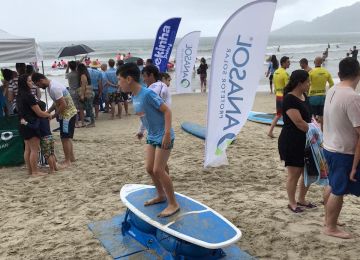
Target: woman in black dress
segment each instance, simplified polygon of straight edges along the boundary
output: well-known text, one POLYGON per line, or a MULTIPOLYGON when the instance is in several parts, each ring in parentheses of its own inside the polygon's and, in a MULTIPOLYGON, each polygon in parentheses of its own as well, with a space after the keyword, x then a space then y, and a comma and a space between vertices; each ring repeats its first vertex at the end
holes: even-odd
MULTIPOLYGON (((36 100, 34 96, 31 92, 31 88, 33 85, 31 78, 31 76, 25 74, 20 76, 18 80, 18 85, 17 108, 19 116, 19 121, 22 119, 30 123, 36 123, 37 117, 51 118, 50 114, 42 111, 38 105, 36 100)), ((40 172, 39 173, 37 165, 40 140, 40 134, 39 130, 35 130, 25 125, 21 124, 20 125, 19 131, 25 142, 24 159, 29 173, 32 177, 41 176, 45 174, 40 172)))
POLYGON ((306 133, 308 130, 308 125, 311 121, 311 116, 305 93, 309 90, 310 83, 308 71, 300 70, 296 70, 291 74, 289 82, 284 90, 283 113, 284 126, 283 127, 278 142, 278 147, 281 160, 285 161, 285 167, 287 167, 288 174, 286 187, 289 201, 288 208, 295 213, 299 213, 303 211, 302 207, 311 208, 316 207, 316 206, 305 201, 305 196, 309 187, 305 187, 303 179, 304 163, 304 153, 306 138, 306 133), (300 178, 300 187, 298 201, 295 200, 296 189, 300 178))
POLYGON ((202 57, 200 61, 201 63, 197 71, 197 72, 200 76, 201 86, 201 92, 205 93, 206 92, 207 78, 207 72, 208 66, 204 57, 202 57))

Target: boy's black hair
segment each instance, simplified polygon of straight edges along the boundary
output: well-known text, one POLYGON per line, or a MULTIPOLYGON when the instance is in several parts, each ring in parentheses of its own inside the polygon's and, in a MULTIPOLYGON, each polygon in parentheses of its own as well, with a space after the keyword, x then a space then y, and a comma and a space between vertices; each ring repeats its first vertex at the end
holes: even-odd
POLYGON ((109 59, 108 62, 109 65, 112 69, 115 65, 115 63, 114 59, 109 59))
POLYGON ((145 66, 142 71, 142 75, 143 74, 147 73, 146 74, 148 77, 150 74, 154 74, 153 75, 156 81, 160 80, 160 73, 158 68, 154 65, 147 65, 149 66, 145 66))
POLYGON ((352 79, 356 78, 359 75, 360 71, 360 66, 358 60, 354 58, 350 57, 347 57, 340 61, 339 66, 339 76, 341 80, 352 79))
POLYGON ((26 74, 31 75, 34 71, 34 67, 31 65, 26 65, 26 74))
POLYGON ((140 71, 138 67, 135 63, 126 63, 118 68, 116 72, 116 75, 119 76, 119 75, 124 78, 127 78, 128 76, 132 77, 135 81, 139 83, 140 81, 140 71))
POLYGON ((26 64, 24 63, 16 63, 16 64, 15 66, 17 71, 19 75, 22 75, 26 73, 26 64))

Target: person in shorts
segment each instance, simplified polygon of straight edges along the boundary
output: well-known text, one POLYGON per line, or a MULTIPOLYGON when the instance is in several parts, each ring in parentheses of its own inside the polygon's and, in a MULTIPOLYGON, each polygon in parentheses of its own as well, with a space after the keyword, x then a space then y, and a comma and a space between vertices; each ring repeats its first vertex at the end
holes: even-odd
POLYGON ((278 121, 281 117, 282 116, 283 92, 289 80, 289 75, 286 71, 286 69, 290 67, 290 62, 289 57, 285 56, 283 56, 280 60, 280 65, 281 67, 277 69, 274 73, 273 80, 275 88, 276 100, 276 115, 273 120, 270 127, 268 134, 269 138, 274 138, 273 131, 278 121))
POLYGON ((346 239, 352 238, 351 233, 342 230, 338 228, 338 218, 342 208, 344 195, 351 194, 356 196, 360 196, 360 167, 359 163, 360 157, 360 96, 355 92, 356 87, 360 80, 360 66, 358 61, 353 58, 349 57, 340 61, 339 66, 339 76, 341 81, 327 92, 325 101, 324 112, 324 127, 323 142, 324 152, 329 168, 329 185, 326 189, 324 194, 325 216, 325 227, 324 232, 326 235, 346 239))
POLYGON ((157 195, 153 198, 145 202, 143 206, 150 206, 155 204, 168 202, 168 205, 158 215, 158 217, 169 217, 179 212, 180 208, 175 196, 172 180, 166 172, 165 168, 173 146, 175 135, 171 125, 171 110, 158 95, 154 91, 140 85, 140 71, 138 67, 135 63, 126 63, 117 70, 117 74, 120 86, 123 92, 131 92, 135 113, 139 115, 147 131, 146 150, 146 169, 152 180, 157 190, 157 195))
POLYGON ((60 130, 60 136, 64 152, 65 159, 62 165, 65 167, 69 167, 71 163, 75 161, 75 155, 74 157, 72 138, 73 140, 77 111, 74 104, 69 92, 65 86, 60 83, 53 80, 50 80, 40 73, 34 73, 32 76, 32 81, 38 86, 43 89, 48 89, 50 96, 54 102, 47 112, 51 113, 56 107, 56 114, 52 115, 52 118, 55 118, 57 114, 59 116, 60 130))
MULTIPOLYGON (((57 167, 56 159, 54 151, 54 138, 51 132, 50 127, 49 119, 47 118, 37 118, 36 122, 31 123, 27 122, 23 117, 20 122, 22 124, 36 131, 39 130, 40 136, 40 145, 42 154, 45 158, 47 161, 49 165, 49 173, 54 173, 54 172, 59 170, 58 165, 57 167)), ((37 102, 39 106, 42 111, 46 111, 46 104, 42 101, 37 101, 37 102)))

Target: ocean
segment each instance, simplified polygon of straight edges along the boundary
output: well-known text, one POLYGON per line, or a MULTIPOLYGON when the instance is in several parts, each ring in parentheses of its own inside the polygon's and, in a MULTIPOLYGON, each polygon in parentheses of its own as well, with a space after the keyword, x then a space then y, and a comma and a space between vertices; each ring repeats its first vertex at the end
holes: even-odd
MULTIPOLYGON (((269 39, 266 52, 267 56, 275 54, 279 60, 283 56, 289 56, 291 63, 289 72, 300 68, 299 61, 302 58, 308 58, 310 66, 313 66, 313 61, 316 56, 322 56, 322 54, 329 44, 330 46, 328 58, 324 66, 329 70, 335 80, 337 78, 338 66, 339 61, 345 57, 350 48, 359 44, 360 33, 350 33, 352 34, 314 35, 292 36, 285 36, 271 35, 269 39)), ((69 45, 82 43, 87 45, 96 51, 87 55, 92 59, 97 59, 102 63, 106 63, 109 58, 115 58, 116 53, 126 53, 130 52, 133 56, 137 56, 145 59, 150 58, 154 41, 153 39, 145 39, 143 40, 105 40, 73 42, 68 41, 60 42, 40 42, 39 44, 43 52, 45 73, 49 77, 54 78, 66 84, 64 76, 65 70, 55 70, 51 69, 51 65, 55 60, 58 61, 57 54, 61 47, 69 45)), ((204 57, 211 68, 211 59, 213 47, 216 37, 202 37, 200 40, 197 58, 204 57)), ((267 69, 266 56, 264 60, 263 76, 259 83, 258 91, 268 91, 268 79, 264 76, 267 69)), ((174 60, 177 42, 177 38, 170 61, 174 60)), ((194 81, 194 85, 199 85, 197 77, 194 81)), ((67 57, 66 61, 74 57, 67 57)), ((14 67, 8 64, 7 67, 14 67)), ((171 91, 174 92, 174 86, 171 91)))

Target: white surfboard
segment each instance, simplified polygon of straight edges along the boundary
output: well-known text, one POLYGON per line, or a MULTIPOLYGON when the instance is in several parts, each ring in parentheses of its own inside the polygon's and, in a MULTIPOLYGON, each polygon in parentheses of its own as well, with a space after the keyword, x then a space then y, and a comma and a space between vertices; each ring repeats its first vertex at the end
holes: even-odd
POLYGON ((138 217, 153 226, 175 237, 199 246, 210 249, 217 249, 226 247, 238 241, 242 235, 241 231, 228 220, 212 209, 197 201, 179 193, 175 193, 177 201, 180 205, 180 211, 176 214, 170 217, 164 218, 160 218, 156 216, 167 206, 167 203, 163 203, 145 207, 144 202, 156 196, 156 190, 154 186, 137 184, 125 184, 120 191, 120 199, 126 206, 130 210, 138 217))

